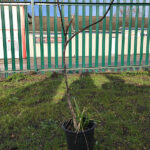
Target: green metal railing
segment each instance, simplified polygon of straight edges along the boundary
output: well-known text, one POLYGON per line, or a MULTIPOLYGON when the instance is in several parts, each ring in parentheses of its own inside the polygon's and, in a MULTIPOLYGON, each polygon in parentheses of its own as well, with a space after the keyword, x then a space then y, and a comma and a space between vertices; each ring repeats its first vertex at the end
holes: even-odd
MULTIPOLYGON (((126 0, 121 1, 117 0, 112 6, 106 18, 100 24, 96 24, 96 26, 92 27, 78 35, 68 44, 67 60, 68 60, 67 64, 68 70, 76 70, 77 73, 80 70, 84 71, 86 70, 100 71, 104 72, 108 70, 115 71, 135 70, 142 67, 149 68, 150 62, 149 58, 150 40, 150 4, 145 0, 143 0, 143 3, 138 3, 141 1, 136 0, 136 3, 127 3, 126 0)), ((60 18, 57 6, 57 1, 50 2, 50 0, 43 1, 41 0, 37 1, 31 0, 31 2, 25 0, 24 2, 17 0, 14 2, 4 2, 0 0, 0 38, 3 48, 0 49, 0 55, 2 55, 0 61, 0 73, 4 73, 7 77, 9 72, 44 71, 61 71, 64 65, 63 62, 63 55, 64 37, 62 28, 60 24, 60 18), (26 58, 23 58, 23 42, 22 35, 23 21, 25 25, 25 36, 26 58), (28 18, 29 8, 28 6, 31 6, 32 24, 30 23, 28 18), (9 15, 9 26, 6 27, 6 15, 9 15), (15 39, 16 29, 17 31, 17 39, 15 39), (17 29, 13 28, 16 23, 17 25, 17 29), (16 13, 12 11, 16 8, 16 13), (22 14, 22 9, 24 12, 24 17, 22 14), (18 42, 18 47, 14 45, 18 42), (8 45, 8 41, 10 41, 10 46, 8 45), (17 19, 14 19, 15 14, 17 19)), ((74 20, 68 31, 68 39, 76 32, 97 20, 104 14, 108 8, 109 4, 106 0, 101 1, 97 0, 94 2, 91 0, 87 4, 86 0, 72 2, 71 0, 67 2, 60 1, 62 11, 63 21, 66 27, 67 23, 71 21, 73 15, 74 20), (103 10, 99 8, 103 6, 103 10)))

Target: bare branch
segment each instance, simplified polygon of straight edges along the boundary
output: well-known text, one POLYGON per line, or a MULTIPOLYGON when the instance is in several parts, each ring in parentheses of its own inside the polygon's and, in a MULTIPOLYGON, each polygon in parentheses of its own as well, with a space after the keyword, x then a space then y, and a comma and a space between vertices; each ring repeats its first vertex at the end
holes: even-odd
POLYGON ((73 21, 73 16, 69 24, 66 29, 66 35, 68 32, 69 28, 71 25, 73 21))
MULTIPOLYGON (((76 115, 73 107, 71 101, 69 88, 68 81, 67 73, 66 68, 66 59, 65 54, 66 56, 65 52, 66 54, 66 46, 67 48, 66 44, 65 45, 64 43, 63 55, 64 69, 64 74, 66 87, 67 93, 67 102, 72 115, 73 119, 74 128, 77 129, 78 128, 76 119, 76 115)), ((66 43, 67 39, 67 34, 65 34, 65 43, 66 43)))
POLYGON ((66 45, 68 44, 70 40, 71 40, 78 34, 82 32, 92 26, 103 21, 104 17, 105 18, 109 11, 111 7, 114 2, 114 0, 112 0, 109 6, 109 7, 101 19, 89 25, 84 28, 73 34, 71 38, 67 40, 66 45))
POLYGON ((64 25, 63 20, 61 9, 59 4, 59 0, 57 0, 57 3, 59 10, 61 20, 61 24, 63 29, 64 37, 66 33, 65 34, 65 29, 64 25))

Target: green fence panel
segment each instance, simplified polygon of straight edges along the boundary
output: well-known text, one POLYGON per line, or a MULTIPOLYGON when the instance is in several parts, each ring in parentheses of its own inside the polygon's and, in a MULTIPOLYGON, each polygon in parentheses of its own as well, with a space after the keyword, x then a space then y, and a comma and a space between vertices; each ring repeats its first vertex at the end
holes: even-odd
MULTIPOLYGON (((142 11, 142 19, 141 32, 141 36, 140 49, 140 56, 139 65, 142 65, 143 53, 143 49, 144 35, 144 29, 145 15, 145 7, 143 4, 142 11)), ((143 0, 143 3, 147 2, 145 1, 147 0, 143 0)))
MULTIPOLYGON (((123 0, 123 5, 120 0, 117 0, 110 10, 109 15, 109 28, 108 35, 109 33, 108 50, 108 66, 106 66, 106 54, 107 50, 105 45, 106 43, 106 28, 107 26, 106 21, 106 17, 102 23, 102 59, 100 60, 102 64, 102 71, 105 71, 105 67, 109 69, 114 68, 116 72, 120 67, 122 71, 127 68, 128 72, 131 67, 135 70, 137 63, 140 66, 145 65, 145 67, 149 64, 150 32, 150 5, 148 2, 146 6, 146 0, 143 0, 143 3, 138 3, 141 1, 137 0, 135 4, 130 0, 130 4, 125 4, 127 0, 123 0), (116 18, 115 36, 115 55, 116 56, 112 56, 112 48, 113 14, 116 18), (138 47, 138 42, 139 22, 139 18, 141 6, 142 6, 142 16, 140 44, 140 53, 137 51, 138 47), (131 38, 133 18, 133 8, 135 8, 135 17, 134 30, 134 44, 133 55, 131 52, 131 47, 132 43, 131 38), (147 25, 147 21, 148 20, 147 36, 146 42, 144 36, 145 24, 147 25), (125 41, 126 32, 125 32, 128 27, 128 42, 125 41), (123 29, 119 30, 120 21, 118 20, 122 17, 122 28, 123 29), (125 51, 127 51, 127 66, 125 66, 125 55, 125 51), (127 12, 127 8, 129 8, 129 19, 126 18, 127 12), (146 43, 146 55, 144 55, 144 46, 145 48, 144 42, 148 43, 146 43), (114 57, 114 65, 112 68, 112 58, 114 57), (121 41, 121 47, 119 47, 120 44, 117 43, 121 41), (131 62, 131 55, 134 58, 131 62), (121 57, 117 55, 121 52, 121 57), (149 11, 148 13, 146 8, 147 6, 149 11), (136 59, 139 54, 139 60, 136 59), (129 25, 127 28, 127 22, 128 21, 129 25), (120 39, 119 33, 122 34, 120 39), (143 60, 146 63, 142 64, 143 60), (121 66, 119 65, 121 61, 121 66), (122 8, 122 11, 119 9, 122 8), (133 65, 131 63, 133 61, 133 65)), ((52 34, 50 22, 50 8, 54 6, 54 41, 55 63, 55 69, 59 68, 58 34, 57 19, 60 18, 58 12, 58 8, 56 3, 45 3, 51 0, 45 0, 44 2, 41 0, 37 1, 43 3, 38 3, 34 0, 31 0, 32 12, 32 29, 33 33, 29 32, 28 9, 30 4, 26 4, 27 0, 21 2, 24 3, 25 31, 26 39, 27 65, 27 69, 30 70, 31 69, 30 58, 30 33, 34 34, 33 35, 33 43, 34 65, 34 70, 37 71, 37 56, 36 52, 37 48, 36 42, 35 19, 35 5, 39 6, 39 16, 40 38, 41 65, 41 70, 45 70, 44 49, 44 44, 43 17, 43 5, 46 6, 47 34, 47 44, 48 64, 48 68, 51 69, 52 67, 52 55, 51 34, 52 34)), ((66 5, 68 10, 68 18, 67 23, 71 21, 71 16, 74 9, 75 13, 75 20, 72 22, 75 23, 75 31, 78 32, 80 27, 84 28, 86 25, 87 19, 89 19, 89 24, 92 24, 94 15, 93 10, 95 8, 96 18, 96 22, 100 16, 100 4, 103 8, 102 12, 104 16, 109 4, 108 4, 107 0, 103 0, 103 2, 96 0, 97 4, 94 4, 92 0, 89 1, 90 4, 87 4, 85 0, 81 0, 84 4, 80 4, 79 0, 75 0, 75 2, 68 0, 68 2, 64 4, 61 2, 62 18, 65 25, 65 21, 64 12, 65 14, 64 6, 66 5), (79 23, 79 8, 82 8, 81 25, 79 23), (86 17, 86 11, 89 7, 88 17, 86 17)), ((82 68, 84 73, 86 66, 90 72, 93 69, 98 73, 99 61, 99 24, 96 24, 96 29, 95 50, 95 68, 91 68, 93 64, 92 57, 92 49, 93 45, 92 41, 93 37, 93 27, 89 27, 89 41, 86 42, 86 35, 87 31, 83 31, 82 33, 82 68), (89 51, 88 62, 86 59, 86 52, 89 51), (85 49, 88 43, 89 49, 85 49)), ((17 36, 18 34, 19 54, 19 63, 20 67, 19 70, 23 70, 22 43, 21 18, 21 12, 20 10, 21 6, 8 3, 9 7, 9 11, 10 31, 11 52, 12 62, 11 61, 12 68, 12 72, 16 72, 16 66, 15 51, 15 39, 14 41, 15 34, 14 32, 13 7, 17 7, 17 16, 16 21, 18 29, 17 36)), ((8 64, 7 39, 5 19, 5 7, 1 3, 1 15, 3 42, 4 63, 5 71, 8 75, 8 64)), ((78 72, 79 66, 79 34, 75 38, 75 68, 77 68, 76 72, 78 72)), ((71 70, 73 66, 72 45, 72 40, 69 43, 69 67, 71 70)), ((60 51, 63 59, 63 49, 65 40, 63 32, 63 29, 61 29, 62 44, 62 48, 60 51)), ((72 24, 68 30, 68 38, 72 37, 72 24)), ((64 67, 63 60, 62 58, 62 67, 64 67)), ((21 1, 17 0, 14 3, 21 1)), ((53 1, 57 3, 57 0, 53 1)))
MULTIPOLYGON (((58 38, 57 25, 57 5, 55 5, 54 8, 54 27, 55 41, 55 68, 58 68, 58 38)), ((54 1, 57 2, 57 0, 54 1)))
POLYGON ((12 64, 12 70, 15 71, 16 70, 15 59, 15 52, 14 39, 14 32, 13 21, 12 10, 12 6, 9 6, 9 14, 10 28, 10 32, 11 46, 11 50, 12 64))
POLYGON ((109 26, 109 48, 108 61, 108 66, 111 66, 111 59, 112 55, 111 57, 112 53, 112 28, 113 14, 113 5, 111 9, 110 10, 109 26))
MULTIPOLYGON (((95 67, 98 67, 98 59, 99 53, 98 55, 99 51, 99 24, 100 23, 96 24, 96 46, 95 59, 95 67)), ((99 7, 100 6, 96 5, 96 21, 100 20, 99 19, 99 7)), ((99 1, 100 0, 96 0, 97 4, 99 1)), ((97 69, 96 72, 98 71, 97 69)))
POLYGON ((34 70, 37 71, 37 65, 36 52, 36 44, 35 31, 35 19, 34 6, 34 0, 30 1, 32 2, 32 23, 33 37, 33 42, 34 56, 34 70))
MULTIPOLYGON (((51 36, 50 23, 50 6, 47 5, 46 8, 47 22, 47 42, 48 56, 48 68, 51 68, 51 36)), ((49 0, 46 1, 49 2, 49 0)))
MULTIPOLYGON (((136 10, 135 23, 135 31, 134 44, 134 53, 133 64, 136 65, 136 62, 137 58, 136 60, 137 56, 137 42, 138 28, 138 24, 139 10, 139 6, 136 6, 136 10)), ((139 3, 139 0, 136 0, 137 3, 139 3)))
MULTIPOLYGON (((30 64, 30 51, 29 38, 29 28, 28 15, 28 10, 27 6, 24 6, 25 16, 25 26, 26 40, 26 46, 27 60, 27 69, 30 70, 31 69, 30 64)), ((27 0, 24 1, 27 2, 27 0)))
POLYGON ((150 43, 150 5, 149 7, 148 19, 148 23, 147 36, 147 41, 146 50, 146 54, 145 65, 149 65, 149 51, 150 45, 149 47, 150 43))
MULTIPOLYGON (((128 51, 127 62, 127 66, 130 66, 130 62, 131 52, 131 35, 132 21, 132 8, 134 7, 130 6, 129 17, 129 26, 128 39, 128 51)), ((127 68, 128 72, 130 68, 127 68)))
MULTIPOLYGON (((69 68, 72 68, 72 39, 69 43, 69 68)), ((69 5, 68 8, 68 22, 70 22, 72 18, 71 17, 71 5, 69 5)), ((71 38, 72 34, 72 28, 71 30, 72 26, 73 25, 70 25, 69 30, 69 40, 71 38)), ((72 0, 68 0, 69 4, 71 1, 72 0)))
MULTIPOLYGON (((7 45, 6 40, 7 42, 6 35, 6 30, 5 21, 5 17, 4 6, 2 6, 0 7, 1 9, 1 15, 2 29, 3 42, 3 46, 4 60, 5 71, 8 71, 8 65, 7 52, 7 45)), ((7 78, 7 76, 9 74, 5 74, 7 78)))
MULTIPOLYGON (((85 31, 83 31, 82 34, 82 67, 85 68, 85 31)), ((85 5, 83 5, 82 8, 82 28, 86 27, 85 26, 85 16, 86 10, 85 9, 85 5)), ((85 0, 82 0, 83 3, 85 3, 85 0)), ((83 69, 83 71, 84 71, 84 70, 83 69)))
POLYGON ((23 70, 23 64, 22 51, 22 42, 21 29, 21 24, 20 11, 20 6, 17 6, 17 17, 18 31, 18 36, 19 50, 19 58, 20 70, 23 70))
MULTIPOLYGON (((126 16, 126 6, 123 6, 123 12, 122 25, 122 40, 121 53, 121 66, 124 66, 124 56, 125 42, 125 30, 126 16)), ((125 69, 121 67, 121 71, 122 71, 125 69)), ((127 0, 122 1, 125 3, 126 1, 127 0)))
MULTIPOLYGON (((89 29, 89 67, 92 67, 92 25, 89 29)), ((90 5, 89 8, 89 24, 92 24, 92 5, 90 5)), ((90 0, 90 3, 92 3, 92 0, 90 0)))
MULTIPOLYGON (((62 27, 61 26, 62 32, 62 36, 61 34, 62 38, 62 69, 64 67, 63 58, 63 53, 65 41, 64 32, 62 27)), ((65 27, 64 14, 64 5, 61 5, 62 16, 62 20, 65 27)))
MULTIPOLYGON (((75 60, 76 64, 76 68, 80 67, 79 66, 79 37, 78 34, 75 38, 75 43, 76 47, 75 45, 76 53, 76 62, 75 60)), ((79 30, 79 19, 78 18, 79 10, 78 6, 75 6, 75 31, 78 32, 79 30)), ((78 0, 76 0, 76 3, 78 3, 78 0)))
MULTIPOLYGON (((44 48, 43 41, 44 43, 43 38, 43 18, 42 9, 42 5, 40 5, 39 8, 39 17, 40 31, 40 44, 41 58, 41 69, 44 69, 44 48)), ((39 1, 42 2, 42 0, 39 1)))
MULTIPOLYGON (((116 33, 115 46, 115 66, 118 66, 118 38, 119 34, 118 36, 119 30, 119 5, 117 5, 116 10, 116 33)), ((117 3, 120 3, 120 0, 117 0, 117 3)), ((117 71, 117 69, 114 70, 117 71)))

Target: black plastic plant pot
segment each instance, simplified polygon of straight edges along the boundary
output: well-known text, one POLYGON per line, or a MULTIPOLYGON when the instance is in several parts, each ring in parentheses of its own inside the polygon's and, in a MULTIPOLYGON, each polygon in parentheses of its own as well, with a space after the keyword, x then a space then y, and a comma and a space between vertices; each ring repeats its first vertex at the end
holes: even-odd
POLYGON ((67 140, 68 150, 93 150, 94 146, 94 135, 95 123, 92 121, 90 121, 88 128, 88 129, 82 132, 77 132, 79 133, 69 130, 68 127, 68 122, 65 122, 62 127, 63 127, 64 130, 66 135, 67 140))

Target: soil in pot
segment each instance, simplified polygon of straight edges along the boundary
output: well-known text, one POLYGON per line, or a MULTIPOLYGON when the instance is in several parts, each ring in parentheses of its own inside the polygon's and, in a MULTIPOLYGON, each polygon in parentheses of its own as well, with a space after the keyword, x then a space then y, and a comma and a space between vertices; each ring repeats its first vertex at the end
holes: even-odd
POLYGON ((69 122, 65 122, 62 127, 63 127, 64 130, 66 135, 67 140, 68 150, 93 150, 94 144, 94 135, 95 123, 92 121, 90 121, 86 129, 83 130, 85 131, 81 131, 77 133, 76 131, 73 131, 73 125, 72 121, 67 121, 69 122))

